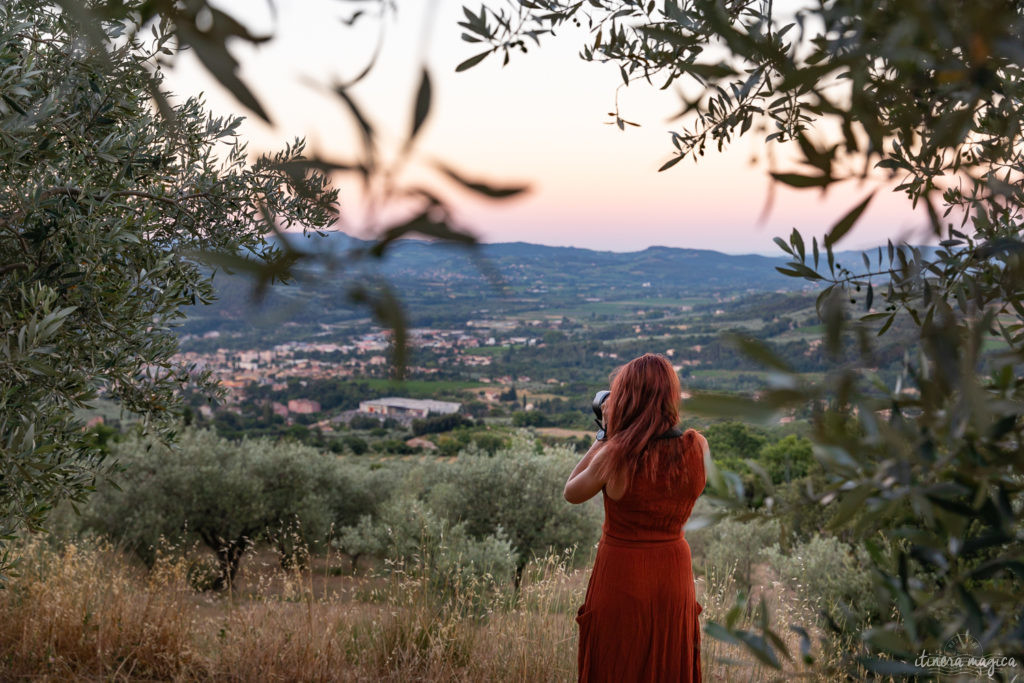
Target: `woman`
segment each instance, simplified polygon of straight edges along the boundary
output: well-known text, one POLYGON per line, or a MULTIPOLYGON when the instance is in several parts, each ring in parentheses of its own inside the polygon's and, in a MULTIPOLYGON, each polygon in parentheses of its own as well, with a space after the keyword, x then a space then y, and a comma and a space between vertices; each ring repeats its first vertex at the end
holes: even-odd
POLYGON ((579 505, 602 491, 605 514, 603 531, 583 606, 578 611, 579 636, 578 669, 579 681, 701 681, 699 614, 702 609, 696 599, 690 550, 682 528, 705 485, 704 458, 710 454, 706 439, 692 428, 683 433, 674 428, 679 416, 680 385, 675 371, 664 356, 646 353, 616 370, 603 411, 606 439, 595 443, 574 469, 563 491, 568 502, 579 505))

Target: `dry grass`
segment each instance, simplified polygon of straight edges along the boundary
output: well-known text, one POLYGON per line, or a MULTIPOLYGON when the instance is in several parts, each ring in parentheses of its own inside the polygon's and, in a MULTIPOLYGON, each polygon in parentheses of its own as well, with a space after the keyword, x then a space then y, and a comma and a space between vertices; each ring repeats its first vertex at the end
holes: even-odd
POLYGON ((576 438, 580 437, 589 438, 593 433, 585 430, 578 430, 556 427, 537 427, 536 432, 541 435, 562 438, 576 438))
POLYGON ((192 592, 185 580, 184 563, 160 561, 152 572, 138 572, 108 547, 81 548, 70 544, 59 555, 39 542, 22 547, 21 572, 0 595, 0 664, 8 677, 32 676, 62 680, 72 677, 147 678, 172 678, 202 665, 191 636, 196 629, 195 610, 187 608, 192 592))
MULTIPOLYGON (((247 561, 245 579, 228 595, 198 594, 187 585, 187 563, 179 552, 162 557, 151 571, 135 565, 127 556, 107 546, 69 545, 58 551, 37 540, 21 546, 20 572, 0 594, 0 679, 34 679, 305 681, 568 681, 575 680, 576 628, 573 616, 585 593, 587 569, 572 569, 572 557, 554 557, 528 566, 515 599, 509 591, 483 595, 473 586, 462 587, 450 596, 435 595, 427 582, 397 571, 362 577, 329 575, 324 558, 310 570, 285 572, 258 557, 247 561)), ((762 681, 783 676, 754 663, 746 651, 703 637, 704 680, 762 681)), ((712 576, 699 580, 705 619, 721 621, 732 606, 735 590, 728 580, 712 576)), ((773 618, 781 625, 797 615, 785 605, 799 603, 790 596, 776 600, 773 618)), ((810 673, 789 664, 784 678, 810 677, 810 673)), ((800 651, 793 635, 792 652, 800 651)), ((791 635, 784 626, 776 631, 791 635)))

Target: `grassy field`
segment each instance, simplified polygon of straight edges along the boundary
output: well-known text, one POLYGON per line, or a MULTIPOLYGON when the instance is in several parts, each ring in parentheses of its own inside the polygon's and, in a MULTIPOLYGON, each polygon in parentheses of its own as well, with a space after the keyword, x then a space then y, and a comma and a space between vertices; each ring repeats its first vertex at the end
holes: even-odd
POLYGON ((498 355, 507 350, 520 348, 524 345, 497 346, 481 346, 465 350, 465 355, 470 355, 493 356, 498 355))
POLYGON ((420 379, 407 379, 401 382, 382 378, 359 378, 358 382, 363 382, 373 389, 391 391, 397 395, 418 398, 432 398, 439 395, 458 393, 462 391, 482 388, 490 385, 471 381, 420 379))
POLYGON ((804 341, 809 342, 813 340, 822 340, 824 333, 824 325, 814 325, 787 331, 770 338, 774 342, 804 341))
POLYGON ((741 376, 747 376, 756 377, 763 381, 767 381, 769 373, 755 370, 735 370, 713 369, 695 369, 690 372, 690 376, 694 379, 717 379, 721 380, 737 378, 741 376))
MULTIPOLYGON (((18 548, 20 572, 0 594, 0 678, 42 680, 97 679, 116 681, 142 680, 465 681, 574 681, 577 631, 573 617, 585 593, 588 568, 572 569, 569 557, 551 557, 528 565, 519 591, 484 595, 468 585, 442 596, 424 580, 394 569, 348 574, 349 561, 342 556, 319 558, 306 570, 281 571, 271 555, 250 557, 233 591, 223 594, 198 593, 189 587, 190 562, 181 554, 170 553, 147 570, 111 546, 84 544, 55 549, 39 538, 18 548)), ((705 636, 701 639, 704 680, 761 681, 784 676, 823 681, 799 664, 786 662, 782 672, 768 670, 742 649, 705 636)), ((735 586, 712 575, 698 579, 698 600, 703 604, 702 622, 722 621, 733 605, 735 586)), ((785 625, 801 603, 766 578, 762 594, 774 605, 773 624, 793 652, 799 647, 785 625)), ((751 625, 756 615, 740 617, 740 625, 751 625)))
POLYGON ((593 438, 594 432, 590 430, 577 430, 555 427, 540 427, 535 429, 538 434, 561 438, 593 438))
MULTIPOLYGON (((610 301, 584 302, 550 308, 536 309, 517 313, 510 317, 518 319, 542 319, 548 316, 566 317, 585 321, 593 315, 607 315, 630 316, 616 319, 616 322, 626 322, 632 320, 641 320, 645 318, 636 315, 636 310, 645 310, 659 305, 655 300, 647 301, 610 301)), ((674 301, 663 305, 677 307, 680 302, 674 301)))

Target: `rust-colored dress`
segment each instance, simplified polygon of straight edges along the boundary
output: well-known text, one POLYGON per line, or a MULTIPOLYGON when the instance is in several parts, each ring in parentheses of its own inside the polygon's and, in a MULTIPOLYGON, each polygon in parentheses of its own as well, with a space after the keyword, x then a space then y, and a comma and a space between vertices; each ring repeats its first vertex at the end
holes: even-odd
POLYGON ((618 502, 603 494, 605 521, 584 604, 580 607, 576 618, 579 628, 578 673, 580 682, 701 682, 699 613, 703 610, 696 599, 690 549, 682 529, 706 483, 702 447, 692 433, 682 436, 690 447, 685 450, 684 478, 674 485, 637 477, 618 502))

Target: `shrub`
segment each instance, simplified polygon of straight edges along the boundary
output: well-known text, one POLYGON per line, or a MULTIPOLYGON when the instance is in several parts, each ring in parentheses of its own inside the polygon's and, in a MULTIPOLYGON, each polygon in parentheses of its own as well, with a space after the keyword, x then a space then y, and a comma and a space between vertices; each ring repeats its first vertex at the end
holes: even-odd
POLYGON ((516 433, 509 447, 490 457, 471 446, 462 452, 455 463, 435 463, 427 474, 426 494, 432 508, 456 522, 464 522, 468 533, 479 539, 495 533, 499 527, 504 530, 519 556, 517 571, 521 571, 530 558, 596 542, 600 532, 601 515, 597 503, 577 506, 567 504, 561 494, 566 477, 576 460, 575 452, 567 448, 553 448, 538 456, 530 437, 516 433))
POLYGON ((550 425, 548 417, 544 413, 537 411, 527 411, 523 412, 514 412, 512 418, 513 425, 520 427, 541 427, 550 425))
POLYGON ((763 554, 784 584, 811 602, 816 612, 827 614, 829 618, 841 624, 854 621, 850 626, 862 626, 875 617, 879 616, 882 604, 874 590, 871 576, 867 568, 871 566, 871 559, 862 547, 855 548, 834 537, 817 534, 808 541, 797 545, 785 552, 776 544, 764 550, 763 554))
POLYGON ((499 435, 486 433, 476 435, 473 440, 479 450, 487 453, 493 456, 495 453, 508 447, 508 441, 499 435))
POLYGON ((338 532, 337 538, 332 541, 332 545, 350 557, 352 573, 356 572, 358 568, 358 560, 365 555, 378 556, 383 554, 384 548, 383 537, 380 526, 376 524, 370 515, 362 515, 356 525, 342 527, 338 532))
POLYGON ((468 432, 464 430, 459 430, 450 433, 439 435, 435 442, 438 447, 440 454, 446 456, 455 456, 470 443, 470 436, 468 432))
POLYGON ((421 448, 417 446, 411 446, 400 439, 388 439, 380 442, 380 448, 389 453, 401 455, 407 455, 420 452, 421 448))
POLYGON ((794 435, 789 435, 778 441, 765 445, 761 450, 759 458, 761 464, 775 484, 791 481, 808 475, 816 463, 814 457, 811 443, 808 439, 794 435))
POLYGON ((500 528, 480 538, 475 538, 467 532, 465 522, 454 523, 430 509, 424 502, 411 495, 398 495, 381 507, 377 521, 372 523, 368 517, 363 517, 357 526, 343 529, 339 535, 339 547, 346 551, 379 552, 391 562, 391 567, 408 575, 428 581, 434 593, 444 601, 469 598, 473 605, 510 584, 518 565, 518 557, 511 544, 500 528))
POLYGON ((755 458, 767 442, 766 437, 748 425, 734 421, 726 421, 708 425, 703 432, 708 441, 713 453, 717 456, 731 456, 739 458, 755 458))
POLYGON ((425 418, 413 420, 411 425, 413 434, 417 436, 432 433, 441 433, 449 431, 461 426, 472 426, 474 421, 458 413, 453 414, 432 416, 425 418))
POLYGON ((363 439, 354 435, 346 435, 342 440, 345 446, 355 455, 361 455, 366 453, 369 448, 368 443, 363 439))
POLYGON ((349 427, 353 429, 362 430, 366 430, 381 427, 383 423, 378 418, 365 415, 354 415, 349 422, 349 427))
POLYGON ((710 526, 686 533, 694 559, 695 569, 706 576, 724 577, 731 575, 742 589, 749 589, 753 582, 752 571, 767 549, 778 542, 780 535, 780 527, 777 520, 759 520, 741 521, 725 518, 710 526))
POLYGON ((776 507, 781 511, 777 515, 783 525, 790 533, 796 543, 807 541, 822 529, 829 528, 836 513, 836 505, 822 505, 819 500, 809 495, 809 491, 821 491, 829 484, 819 465, 815 465, 808 476, 776 487, 774 494, 776 507))

